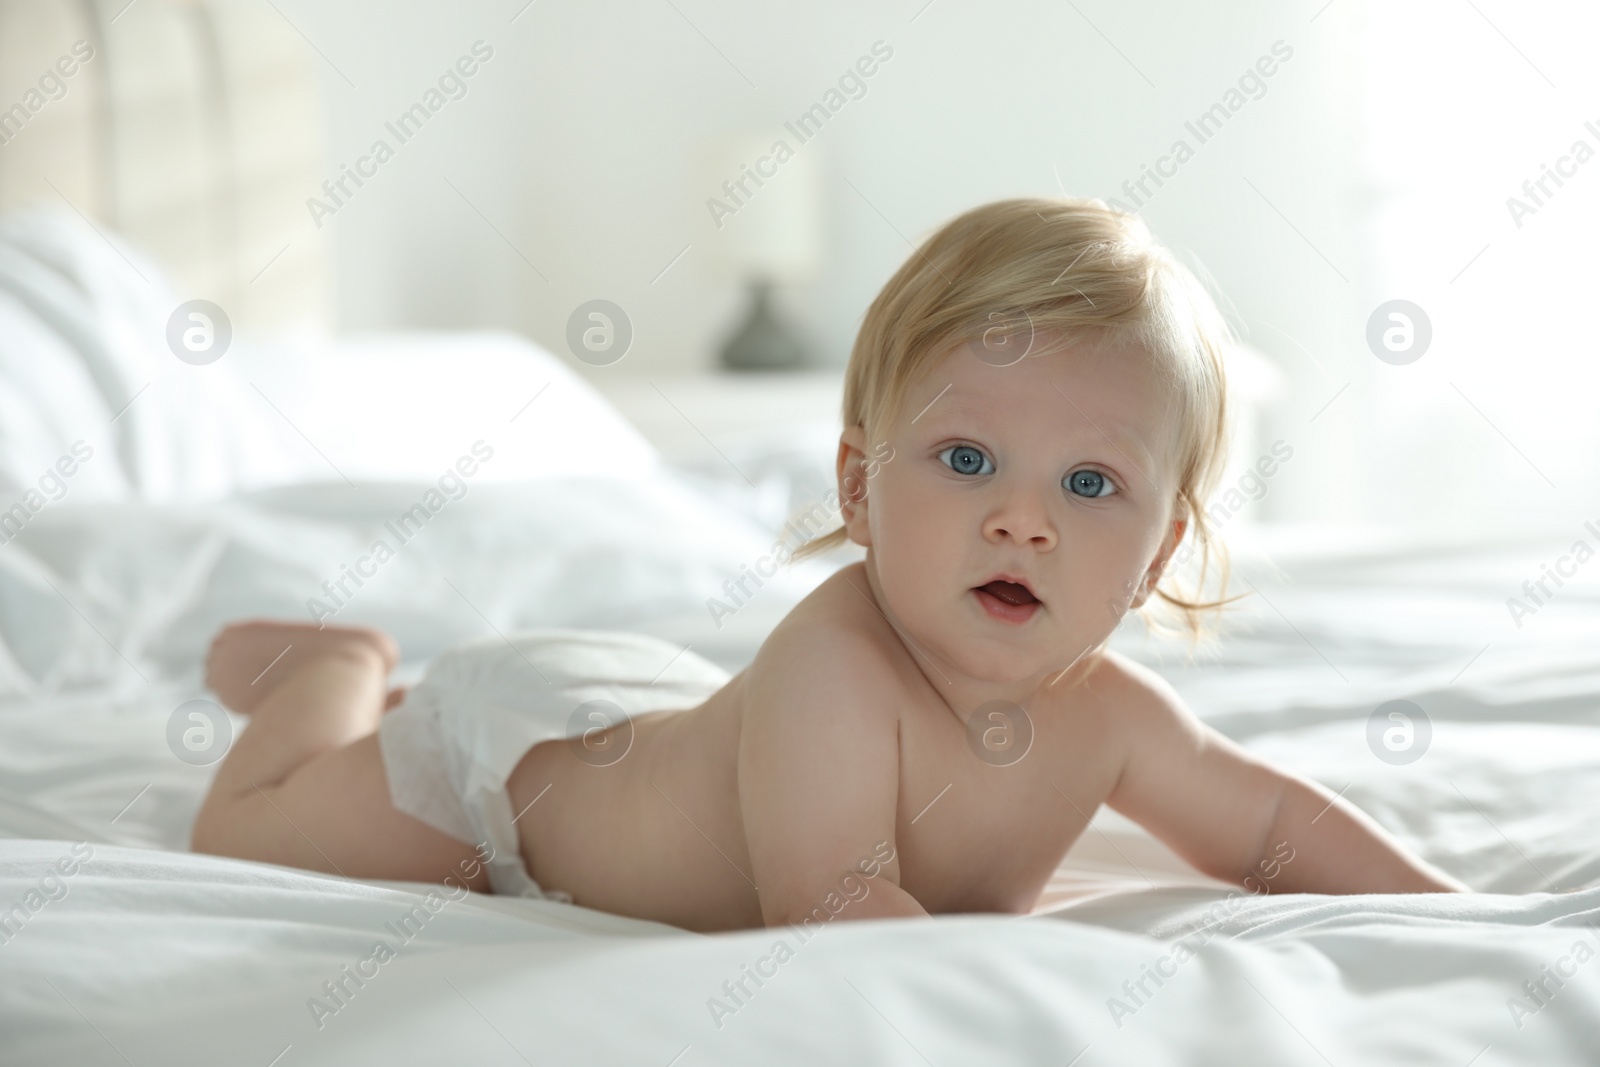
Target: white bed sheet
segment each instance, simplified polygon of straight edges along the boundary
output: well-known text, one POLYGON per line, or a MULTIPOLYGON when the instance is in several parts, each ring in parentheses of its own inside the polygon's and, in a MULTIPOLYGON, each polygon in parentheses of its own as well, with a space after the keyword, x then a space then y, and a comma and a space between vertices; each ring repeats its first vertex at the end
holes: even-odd
MULTIPOLYGON (((8 1064, 311 1064, 476 1063, 692 1064, 1391 1063, 1585 1063, 1593 1048, 1595 961, 1580 969, 1550 1005, 1512 1026, 1503 1003, 1520 981, 1568 955, 1600 908, 1600 889, 1561 896, 1459 898, 1255 899, 1230 922, 1132 1012, 1113 1021, 1106 1002, 1172 950, 1169 942, 1197 924, 1194 892, 1100 908, 1084 922, 978 916, 830 925, 806 941, 785 930, 705 937, 545 902, 478 897, 432 906, 409 890, 211 858, 102 846, 71 880, 68 895, 43 910, 0 951, 8 1064), (768 977, 736 1000, 722 988, 759 965, 768 977), (349 967, 367 976, 334 1001, 323 987, 349 967), (380 938, 395 950, 388 962, 359 966, 380 938), (409 940, 395 924, 421 906, 409 940)), ((62 842, 13 842, 0 861, 0 892, 10 896, 66 850, 62 842)))
MULTIPOLYGON (((419 902, 418 887, 379 886, 178 852, 211 771, 182 764, 165 748, 166 717, 197 690, 196 663, 212 627, 241 613, 302 613, 305 592, 411 489, 288 489, 216 506, 178 509, 131 503, 46 513, 15 544, 59 586, 75 669, 0 702, 0 835, 0 907, 19 900, 75 841, 92 844, 96 856, 0 952, 0 1021, 10 1062, 318 1063, 461 1061, 732 1063, 1062 1062, 1095 1063, 1573 1063, 1590 1062, 1600 1006, 1600 963, 1581 965, 1545 1008, 1516 1017, 1509 1002, 1583 939, 1600 949, 1600 828, 1600 673, 1594 665, 1596 598, 1579 582, 1517 631, 1502 601, 1563 539, 1541 538, 1471 550, 1367 549, 1345 532, 1333 551, 1302 530, 1241 542, 1240 570, 1261 592, 1221 655, 1187 665, 1174 643, 1141 639, 1137 622, 1118 635, 1118 647, 1160 668, 1205 717, 1252 748, 1346 794, 1431 860, 1493 896, 1250 899, 1156 997, 1116 1020, 1110 1003, 1231 891, 1189 869, 1135 825, 1101 811, 1030 920, 979 916, 838 926, 806 946, 719 1028, 707 1003, 782 936, 766 930, 708 938, 556 904, 479 898, 451 904, 320 1029, 306 1003, 341 965, 355 963, 394 916, 419 902), (1412 698, 1434 721, 1432 748, 1417 764, 1392 768, 1366 750, 1365 720, 1379 702, 1412 698)), ((395 627, 415 669, 448 641, 531 625, 628 626, 683 641, 736 670, 775 621, 827 571, 820 566, 773 583, 725 628, 712 626, 703 604, 767 534, 711 511, 667 476, 655 484, 584 480, 474 489, 414 543, 418 558, 352 602, 347 617, 395 627)))

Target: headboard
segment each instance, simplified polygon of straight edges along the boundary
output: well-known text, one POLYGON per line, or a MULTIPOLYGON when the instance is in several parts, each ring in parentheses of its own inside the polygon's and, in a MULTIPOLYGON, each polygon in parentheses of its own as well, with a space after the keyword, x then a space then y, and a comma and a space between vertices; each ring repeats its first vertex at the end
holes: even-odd
POLYGON ((268 0, 0 0, 0 212, 42 201, 69 206, 102 228, 121 234, 165 266, 183 298, 207 298, 226 308, 237 327, 268 328, 298 319, 331 321, 330 246, 309 224, 304 204, 323 182, 322 72, 312 47, 268 0))

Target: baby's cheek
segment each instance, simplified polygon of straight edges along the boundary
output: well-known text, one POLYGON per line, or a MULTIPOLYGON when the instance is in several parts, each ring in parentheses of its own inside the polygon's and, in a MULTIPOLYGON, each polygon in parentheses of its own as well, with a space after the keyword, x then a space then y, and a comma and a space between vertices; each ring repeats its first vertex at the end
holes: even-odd
POLYGON ((956 557, 939 542, 939 534, 925 523, 906 522, 902 515, 885 523, 881 538, 875 537, 873 548, 879 582, 893 612, 905 625, 919 628, 928 621, 928 613, 933 610, 941 591, 949 582, 950 560, 956 557))
POLYGON ((965 537, 976 538, 981 534, 971 511, 973 502, 966 494, 951 492, 948 486, 911 479, 892 481, 885 478, 883 497, 901 533, 909 533, 921 544, 931 544, 965 537))
POLYGON ((883 470, 871 489, 877 513, 873 531, 873 551, 880 582, 896 616, 914 637, 932 638, 932 630, 948 621, 973 575, 968 573, 981 545, 981 532, 976 520, 962 511, 962 501, 937 485, 919 485, 915 479, 896 479, 892 464, 883 470))

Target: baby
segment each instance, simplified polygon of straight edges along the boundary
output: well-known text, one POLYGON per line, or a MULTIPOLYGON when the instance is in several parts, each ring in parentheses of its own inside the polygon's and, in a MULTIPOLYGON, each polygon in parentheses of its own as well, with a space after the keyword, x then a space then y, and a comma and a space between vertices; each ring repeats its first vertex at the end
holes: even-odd
POLYGON ((637 635, 555 629, 473 643, 442 653, 410 692, 385 690, 399 652, 387 635, 366 629, 253 622, 225 627, 209 653, 207 683, 231 709, 253 716, 220 767, 192 831, 195 850, 375 879, 465 882, 471 889, 541 896, 699 931, 956 912, 1026 913, 1102 803, 1138 822, 1203 873, 1243 886, 1271 866, 1274 891, 1330 893, 1464 891, 1466 886, 1408 853, 1372 820, 1329 790, 1268 764, 1201 723, 1160 676, 1105 647, 1124 613, 1166 606, 1198 637, 1205 614, 1225 605, 1162 583, 1164 569, 1186 534, 1201 549, 1201 585, 1213 545, 1203 506, 1222 471, 1225 449, 1224 323, 1203 287, 1131 217, 1088 199, 1018 199, 981 206, 948 223, 896 272, 868 310, 848 366, 837 468, 843 527, 804 545, 804 554, 849 540, 867 550, 803 599, 733 678, 692 653, 637 635))

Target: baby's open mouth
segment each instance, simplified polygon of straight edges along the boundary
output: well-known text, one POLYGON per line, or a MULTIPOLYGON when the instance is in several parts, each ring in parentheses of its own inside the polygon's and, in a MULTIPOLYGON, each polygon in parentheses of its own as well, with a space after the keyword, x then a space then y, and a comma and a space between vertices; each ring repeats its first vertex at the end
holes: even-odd
POLYGON ((1015 606, 1020 606, 1037 603, 1038 599, 1023 585, 1001 580, 994 580, 978 588, 1007 604, 1015 606))

